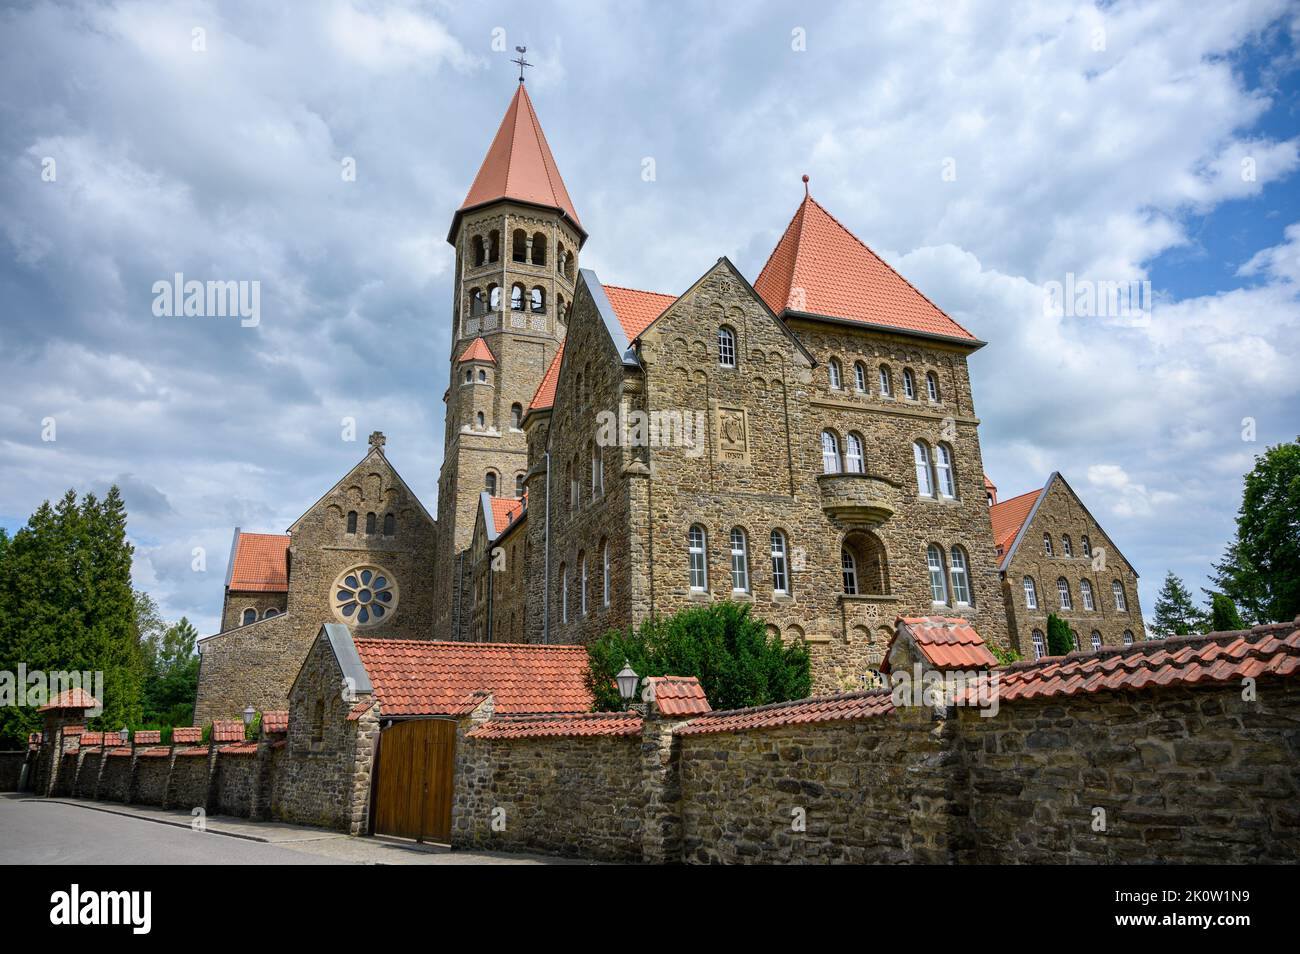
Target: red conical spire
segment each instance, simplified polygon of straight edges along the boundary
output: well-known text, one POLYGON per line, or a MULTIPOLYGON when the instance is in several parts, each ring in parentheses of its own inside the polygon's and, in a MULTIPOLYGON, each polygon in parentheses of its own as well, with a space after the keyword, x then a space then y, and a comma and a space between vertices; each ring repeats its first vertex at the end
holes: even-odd
POLYGON ((520 82, 485 158, 453 223, 450 238, 454 236, 461 213, 498 200, 510 199, 557 210, 569 218, 585 239, 579 218, 568 193, 528 95, 525 84, 520 82))

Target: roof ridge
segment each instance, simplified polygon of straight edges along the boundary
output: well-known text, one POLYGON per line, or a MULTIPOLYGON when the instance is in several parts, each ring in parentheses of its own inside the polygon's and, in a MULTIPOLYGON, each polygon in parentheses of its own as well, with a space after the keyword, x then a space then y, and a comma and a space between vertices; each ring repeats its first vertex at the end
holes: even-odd
POLYGON ((454 646, 504 648, 523 648, 552 651, 585 651, 585 646, 574 644, 552 644, 495 642, 460 640, 441 640, 398 638, 374 636, 366 637, 354 637, 354 642, 361 643, 391 645, 402 644, 424 646, 454 646))
POLYGON ((1042 493, 1045 488, 1037 488, 1039 489, 1027 491, 1005 500, 1001 500, 991 505, 992 508, 1000 507, 1014 502, 1032 494, 1037 495, 1042 493))
MULTIPOLYGON (((762 282, 765 275, 775 259, 781 244, 781 241, 790 230, 796 218, 800 216, 805 203, 801 202, 786 225, 781 231, 777 242, 760 272, 753 283, 756 288, 762 282)), ((791 270, 792 282, 794 271, 794 264, 792 261, 791 270)), ((786 296, 788 305, 789 288, 786 288, 786 296)), ((798 244, 796 236, 796 253, 798 244)))
POLYGON ((620 285, 608 282, 602 281, 600 283, 603 287, 644 294, 648 294, 676 299, 678 297, 670 293, 666 293, 620 285))
POLYGON ((1107 659, 1124 656, 1155 655, 1165 651, 1172 656, 1182 649, 1210 644, 1229 645, 1253 635, 1262 638, 1247 641, 1252 648, 1263 642, 1263 638, 1282 633, 1300 632, 1300 621, 1258 624, 1248 630, 1222 631, 1164 638, 1148 638, 1132 645, 1104 645, 1098 650, 1075 650, 1063 656, 1045 656, 1037 660, 1024 660, 1002 667, 997 671, 1009 673, 1062 666, 1066 660, 1082 663, 1092 659, 1107 659))
POLYGON ((893 691, 887 687, 868 690, 857 690, 852 692, 808 697, 795 700, 788 700, 751 707, 745 707, 727 710, 715 710, 708 713, 702 713, 699 717, 709 719, 743 713, 754 713, 774 711, 801 705, 810 705, 864 699, 879 696, 891 696, 893 691))

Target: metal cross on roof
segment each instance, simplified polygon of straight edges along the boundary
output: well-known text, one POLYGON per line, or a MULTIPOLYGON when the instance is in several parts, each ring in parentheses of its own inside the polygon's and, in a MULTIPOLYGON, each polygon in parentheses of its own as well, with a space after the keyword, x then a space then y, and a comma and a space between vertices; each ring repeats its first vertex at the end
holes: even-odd
POLYGON ((516 50, 519 54, 519 58, 510 61, 520 66, 520 70, 519 83, 525 83, 524 68, 534 66, 523 57, 527 50, 526 46, 516 46, 516 50))

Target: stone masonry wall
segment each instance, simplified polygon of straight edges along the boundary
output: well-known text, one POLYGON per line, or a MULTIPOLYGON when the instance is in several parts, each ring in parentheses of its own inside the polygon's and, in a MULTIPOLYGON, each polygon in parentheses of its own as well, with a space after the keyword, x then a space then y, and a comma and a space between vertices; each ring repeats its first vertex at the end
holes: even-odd
POLYGON ((131 801, 135 803, 161 806, 164 802, 171 772, 171 755, 137 756, 134 779, 131 792, 131 801))
POLYGON ((261 764, 255 752, 235 754, 219 754, 217 760, 217 795, 214 808, 218 814, 252 817, 259 785, 261 764))
POLYGON ((287 592, 235 592, 227 591, 223 607, 221 629, 222 633, 243 626, 243 616, 245 609, 254 609, 257 621, 263 619, 268 609, 274 609, 277 613, 283 613, 287 606, 287 592))
POLYGON ((104 754, 96 797, 100 800, 124 802, 128 800, 134 759, 128 755, 120 755, 104 754))
POLYGON ((28 753, 26 749, 14 751, 0 751, 0 792, 17 791, 23 766, 28 762, 28 753))

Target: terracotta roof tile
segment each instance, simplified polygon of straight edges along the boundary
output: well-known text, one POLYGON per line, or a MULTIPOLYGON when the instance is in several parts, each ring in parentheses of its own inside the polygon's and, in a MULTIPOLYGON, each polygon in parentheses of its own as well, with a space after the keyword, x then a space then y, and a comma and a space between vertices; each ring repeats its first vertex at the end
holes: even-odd
POLYGON ((103 753, 105 756, 114 757, 129 757, 133 754, 133 750, 129 747, 118 747, 108 749, 103 753))
POLYGON ((590 711, 593 701, 584 684, 587 655, 583 646, 426 641, 370 638, 355 641, 384 716, 456 714, 473 692, 491 692, 496 712, 504 714, 574 712, 590 711))
POLYGON ((251 741, 244 741, 221 747, 219 751, 221 755, 255 755, 258 749, 258 743, 251 741))
POLYGON ((712 711, 704 691, 696 677, 684 677, 665 676, 661 677, 651 677, 647 680, 653 688, 653 697, 661 714, 668 716, 696 715, 712 711))
POLYGON ((458 360, 458 363, 477 361, 495 364, 495 360, 484 339, 480 336, 475 339, 463 352, 458 360))
POLYGON ((289 710, 271 710, 262 713, 261 730, 266 733, 284 733, 288 731, 289 719, 289 710))
POLYGON ((604 290, 629 340, 633 341, 676 300, 678 296, 603 284, 604 290))
POLYGON ((160 743, 162 734, 160 730, 137 730, 134 734, 134 740, 137 746, 144 745, 155 745, 160 743))
POLYGON ((524 509, 524 501, 518 498, 490 497, 495 532, 499 534, 509 526, 524 509))
POLYGON ((287 592, 288 561, 287 556, 290 540, 288 535, 241 532, 236 543, 228 588, 233 591, 250 592, 287 592))
POLYGON ((553 406, 564 349, 564 345, 562 342, 544 375, 530 403, 529 409, 546 410, 553 406))
POLYGON ((1043 491, 1041 488, 995 504, 989 509, 995 543, 1000 555, 1008 550, 1043 491))
POLYGON ((175 752, 176 756, 184 756, 188 757, 199 756, 204 756, 209 754, 209 749, 205 747, 190 747, 188 748, 177 748, 175 752))
POLYGON ((468 738, 491 740, 551 737, 623 736, 637 735, 642 731, 643 719, 638 713, 614 713, 600 712, 542 717, 515 717, 493 718, 467 733, 468 738))
POLYGON ((374 706, 374 700, 365 700, 355 703, 346 717, 346 721, 356 721, 369 710, 374 706))
POLYGON ((560 210, 580 226, 580 222, 534 110, 524 84, 520 83, 484 160, 461 207, 461 211, 503 198, 514 199, 560 210))
POLYGON ((878 689, 867 691, 772 704, 752 708, 714 712, 692 720, 676 728, 674 734, 685 735, 773 728, 797 724, 811 724, 868 718, 889 713, 894 709, 889 689, 878 689))
POLYGON ((967 330, 955 322, 825 210, 819 203, 806 196, 754 284, 755 289, 778 316, 786 309, 873 324, 901 330, 975 341, 967 330))
POLYGON ((142 749, 137 748, 136 755, 140 757, 149 757, 153 758, 166 757, 170 757, 172 750, 169 746, 153 746, 142 749))
POLYGON ((177 744, 192 744, 201 742, 203 729, 200 727, 175 727, 172 732, 173 738, 173 742, 177 744))
POLYGON ((104 744, 104 733, 87 731, 82 733, 79 740, 82 748, 99 747, 104 744))
MULTIPOLYGON (((918 648, 932 667, 939 670, 963 669, 979 669, 998 666, 998 662, 981 637, 966 618, 926 617, 900 617, 898 621, 902 623, 918 648)), ((889 649, 887 649, 881 671, 889 672, 889 649)), ((897 627, 889 648, 898 637, 897 627)))
POLYGON ((1152 686, 1187 685, 1234 681, 1247 677, 1295 675, 1300 667, 1300 622, 1260 625, 1251 630, 1222 632, 1163 640, 1150 640, 1128 647, 1112 647, 1019 663, 999 670, 999 698, 1005 702, 1105 691, 1137 690, 1152 686))
POLYGON ((214 720, 212 730, 212 738, 215 743, 241 741, 245 739, 246 730, 243 722, 236 720, 214 720))
POLYGON ((38 712, 57 710, 94 709, 100 707, 100 702, 91 694, 80 688, 73 688, 60 693, 51 700, 37 709, 38 712))

